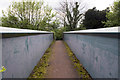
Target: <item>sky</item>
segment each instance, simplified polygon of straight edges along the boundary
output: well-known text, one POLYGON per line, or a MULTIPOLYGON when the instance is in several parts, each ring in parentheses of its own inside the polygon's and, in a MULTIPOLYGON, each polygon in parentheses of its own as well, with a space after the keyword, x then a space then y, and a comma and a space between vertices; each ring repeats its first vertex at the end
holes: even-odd
MULTIPOLYGON (((95 7, 99 10, 107 9, 105 8, 108 7, 112 5, 115 0, 72 0, 73 1, 78 1, 78 2, 82 1, 82 3, 86 5, 87 9, 91 9, 91 8, 95 7)), ((12 1, 22 1, 20 0, 0 0, 0 18, 2 15, 2 10, 4 10, 4 11, 8 8, 12 1)), ((43 1, 54 9, 60 7, 60 4, 59 3, 65 0, 45 0, 43 1)), ((36 0, 38 1, 40 0, 36 0)), ((69 0, 67 0, 69 1, 71 1, 69 0)))

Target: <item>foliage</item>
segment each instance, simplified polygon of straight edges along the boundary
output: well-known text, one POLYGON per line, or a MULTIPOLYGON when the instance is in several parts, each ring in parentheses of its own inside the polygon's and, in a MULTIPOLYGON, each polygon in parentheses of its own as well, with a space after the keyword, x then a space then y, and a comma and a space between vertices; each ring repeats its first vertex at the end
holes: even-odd
POLYGON ((56 13, 53 13, 51 8, 47 5, 45 5, 43 1, 39 1, 39 2, 27 0, 23 0, 22 2, 13 2, 9 7, 7 12, 3 11, 3 17, 1 18, 2 26, 10 27, 19 28, 23 28, 39 30, 45 30, 50 31, 52 27, 52 31, 54 28, 53 26, 57 24, 55 24, 56 18, 55 19, 56 13))
POLYGON ((85 19, 83 20, 83 24, 85 28, 86 26, 86 29, 90 29, 103 28, 104 26, 104 24, 102 22, 107 20, 106 16, 106 12, 109 12, 109 8, 106 9, 101 11, 97 10, 95 6, 93 9, 89 9, 85 14, 85 19))
POLYGON ((106 17, 108 18, 107 22, 103 22, 105 23, 105 26, 110 26, 108 27, 113 26, 120 26, 120 0, 117 1, 113 3, 115 4, 112 6, 111 7, 111 11, 107 13, 106 17))
MULTIPOLYGON (((65 3, 64 1, 62 5, 61 3, 62 11, 64 14, 63 18, 64 16, 64 28, 65 26, 67 31, 74 30, 77 28, 77 25, 81 18, 82 18, 82 14, 79 9, 80 7, 80 3, 78 2, 74 2, 74 5, 73 3, 69 3, 66 1, 65 3)), ((82 11, 82 8, 81 9, 82 11)))
POLYGON ((3 65, 0 71, 1 72, 5 72, 6 70, 6 69, 3 65))
POLYGON ((70 58, 74 64, 74 66, 78 72, 80 77, 80 78, 84 78, 90 80, 92 80, 91 76, 89 75, 87 71, 86 71, 82 65, 81 63, 80 65, 80 62, 74 54, 70 49, 68 45, 66 45, 68 44, 64 42, 65 45, 69 56, 70 56, 70 58))
POLYGON ((63 32, 67 30, 63 27, 62 27, 58 29, 57 29, 54 34, 55 34, 55 39, 58 40, 62 40, 63 38, 63 32))
POLYGON ((86 30, 86 27, 81 23, 78 28, 75 29, 77 30, 86 30))
POLYGON ((1 21, 0 22, 0 26, 2 26, 1 21))

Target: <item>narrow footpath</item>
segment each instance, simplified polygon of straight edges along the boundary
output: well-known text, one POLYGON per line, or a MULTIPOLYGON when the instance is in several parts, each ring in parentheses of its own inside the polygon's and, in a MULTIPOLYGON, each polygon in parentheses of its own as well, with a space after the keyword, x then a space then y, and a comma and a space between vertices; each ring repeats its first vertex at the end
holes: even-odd
POLYGON ((74 66, 68 55, 66 48, 63 42, 64 41, 59 41, 61 40, 57 41, 56 41, 53 46, 52 50, 52 54, 50 58, 49 65, 49 67, 47 71, 47 75, 44 77, 49 78, 79 78, 79 77, 78 73, 74 67, 74 66))

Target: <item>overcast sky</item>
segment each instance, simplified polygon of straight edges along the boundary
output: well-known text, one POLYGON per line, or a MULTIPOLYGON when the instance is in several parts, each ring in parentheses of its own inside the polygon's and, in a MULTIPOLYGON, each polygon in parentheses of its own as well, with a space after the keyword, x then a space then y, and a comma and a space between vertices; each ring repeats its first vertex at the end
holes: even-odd
MULTIPOLYGON (((79 1, 77 2, 81 1, 86 5, 88 6, 85 6, 89 9, 95 7, 99 10, 101 10, 105 9, 105 8, 110 6, 111 5, 112 5, 115 0, 72 0, 75 1, 79 1)), ((0 16, 2 16, 2 10, 6 10, 6 8, 8 8, 12 1, 22 1, 20 0, 0 0, 0 16)), ((59 4, 61 1, 65 1, 63 0, 44 0, 45 3, 49 3, 47 4, 53 8, 56 8, 60 6, 59 4)), ((38 1, 40 0, 36 0, 38 1)), ((70 0, 68 0, 68 1, 69 1, 70 0)))

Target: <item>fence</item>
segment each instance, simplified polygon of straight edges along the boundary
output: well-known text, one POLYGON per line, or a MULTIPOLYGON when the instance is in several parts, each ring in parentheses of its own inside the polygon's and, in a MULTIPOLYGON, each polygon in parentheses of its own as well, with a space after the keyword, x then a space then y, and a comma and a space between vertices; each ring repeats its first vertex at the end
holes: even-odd
POLYGON ((93 78, 118 78, 118 75, 120 78, 120 75, 117 73, 120 72, 118 63, 118 58, 120 55, 120 51, 118 50, 119 46, 118 40, 119 42, 118 33, 118 27, 114 27, 112 28, 104 28, 100 29, 86 30, 78 31, 64 32, 64 39, 67 43, 76 56, 80 61, 93 78))
MULTIPOLYGON (((32 71, 35 66, 42 56, 46 50, 49 46, 53 39, 53 33, 44 31, 25 30, 19 29, 8 28, 0 27, 1 32, 2 36, 2 67, 3 65, 6 69, 6 71, 2 73, 2 78, 27 78, 32 71)), ((1 66, 1 62, 0 64, 1 66)))

